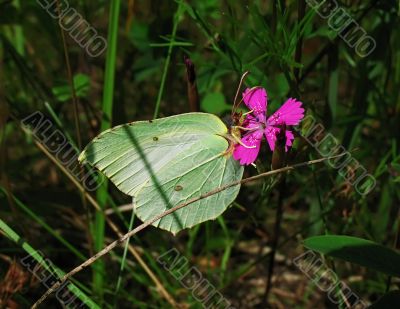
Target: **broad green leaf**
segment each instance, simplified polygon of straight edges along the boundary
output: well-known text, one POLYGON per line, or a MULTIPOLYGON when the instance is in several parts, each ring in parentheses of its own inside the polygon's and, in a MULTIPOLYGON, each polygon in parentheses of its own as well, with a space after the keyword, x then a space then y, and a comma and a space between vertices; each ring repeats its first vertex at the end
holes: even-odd
POLYGON ((389 292, 383 296, 376 302, 367 308, 370 309, 379 309, 398 308, 400 305, 400 290, 395 290, 389 292))
MULTIPOLYGON (((133 196, 135 211, 138 217, 143 221, 147 221, 175 206, 214 189, 242 178, 243 168, 231 156, 226 154, 229 144, 223 136, 227 134, 227 129, 223 122, 216 116, 204 113, 189 113, 180 115, 148 121, 139 121, 115 127, 102 133, 91 142, 80 155, 79 160, 87 162, 101 171, 124 193, 133 196)), ((202 222, 218 217, 235 199, 240 189, 238 185, 194 203, 163 218, 153 225, 174 233, 202 222)))
POLYGON ((226 111, 231 109, 231 105, 226 104, 225 101, 224 95, 220 92, 211 92, 213 93, 209 93, 205 96, 201 102, 201 108, 206 112, 216 114, 221 114, 226 111))
POLYGON ((326 235, 324 236, 317 236, 308 238, 304 242, 305 247, 314 250, 332 257, 338 258, 393 276, 400 277, 400 254, 395 251, 374 242, 360 238, 340 235, 326 235))

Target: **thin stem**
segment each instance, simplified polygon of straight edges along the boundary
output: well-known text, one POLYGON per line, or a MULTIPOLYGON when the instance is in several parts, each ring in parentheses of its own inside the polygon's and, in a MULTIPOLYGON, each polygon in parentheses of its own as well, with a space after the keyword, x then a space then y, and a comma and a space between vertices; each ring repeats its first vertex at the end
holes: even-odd
MULTIPOLYGON (((125 266, 129 243, 130 238, 129 237, 124 247, 124 249, 121 263, 119 271, 119 274, 115 291, 114 296, 114 307, 117 308, 118 296, 120 289, 122 281, 122 276, 125 266)), ((133 226, 135 215, 134 209, 132 208, 131 216, 129 224, 129 230, 131 230, 133 226)))
MULTIPOLYGON (((104 88, 102 106, 103 117, 101 123, 101 132, 111 127, 112 121, 113 102, 115 82, 115 76, 117 57, 117 49, 118 29, 121 0, 112 0, 110 5, 109 20, 107 43, 107 49, 104 82, 104 88)), ((94 242, 94 246, 96 251, 100 250, 104 245, 105 229, 105 217, 100 213, 96 213, 93 232, 94 242)), ((95 293, 102 299, 103 295, 104 276, 102 274, 105 268, 103 263, 97 263, 93 275, 93 285, 95 293), (96 271, 97 268, 100 271, 96 271)), ((97 191, 97 199, 102 210, 104 209, 107 203, 108 195, 108 182, 103 178, 104 181, 97 191)))
POLYGON ((177 29, 179 23, 183 8, 182 0, 181 0, 179 1, 178 2, 178 7, 174 15, 173 22, 173 27, 171 35, 171 39, 169 43, 167 55, 165 63, 161 80, 160 88, 158 94, 153 117, 155 120, 158 116, 162 97, 164 91, 167 74, 169 65, 171 58, 173 47, 174 46, 177 29))
MULTIPOLYGON (((68 82, 70 86, 72 94, 73 108, 75 127, 77 139, 77 146, 79 150, 82 149, 82 144, 80 132, 80 124, 78 114, 78 107, 79 101, 76 92, 73 76, 70 62, 66 40, 65 35, 64 29, 60 26, 60 32, 62 40, 65 62, 66 65, 68 82)), ((89 227, 90 225, 90 214, 86 199, 85 199, 84 195, 81 195, 81 199, 83 207, 85 211, 85 219, 89 227)), ((90 233, 90 230, 85 230, 86 237, 89 245, 89 255, 93 254, 93 240, 90 233)), ((61 1, 57 0, 56 4, 57 6, 58 13, 60 13, 60 2, 61 1)), ((82 174, 84 174, 84 170, 82 166, 79 166, 80 172, 82 174)))
POLYGON ((274 230, 273 238, 271 246, 271 254, 268 266, 268 272, 265 291, 263 301, 264 305, 267 305, 268 301, 269 294, 272 286, 272 279, 274 271, 276 256, 276 254, 278 247, 280 237, 282 220, 283 216, 283 199, 286 181, 284 176, 279 186, 279 196, 278 205, 276 211, 274 230))
MULTIPOLYGON (((301 63, 302 55, 303 41, 303 37, 304 36, 300 35, 296 46, 295 56, 294 61, 297 63, 301 63)), ((300 26, 302 21, 305 15, 305 13, 306 5, 305 0, 299 0, 298 3, 298 24, 300 28, 300 26)), ((300 76, 300 69, 298 68, 294 68, 294 75, 297 86, 300 76)), ((299 34, 301 33, 301 29, 299 29, 299 34)))
MULTIPOLYGON (((399 208, 397 216, 397 226, 394 243, 394 249, 396 250, 400 249, 400 208, 399 208)), ((392 276, 388 276, 386 283, 386 293, 389 292, 392 281, 392 276)))
POLYGON ((244 72, 240 80, 235 96, 233 104, 232 113, 233 113, 238 106, 239 106, 242 101, 242 100, 238 103, 237 104, 237 99, 239 95, 240 91, 241 88, 244 81, 244 80, 250 72, 249 71, 245 71, 247 72, 244 72))
MULTIPOLYGON (((15 36, 15 47, 18 52, 21 56, 24 56, 25 50, 24 46, 25 44, 25 40, 24 36, 23 27, 22 26, 17 24, 17 25, 14 26, 15 36)), ((20 0, 16 0, 15 2, 15 6, 17 7, 18 11, 19 9, 22 13, 20 0)))
MULTIPOLYGON (((66 64, 68 81, 70 85, 72 94, 73 108, 75 125, 78 147, 80 150, 82 146, 82 143, 80 133, 80 125, 78 115, 78 100, 74 83, 70 62, 64 30, 61 26, 60 29, 64 53, 65 62, 66 64)), ((57 9, 60 13, 60 0, 57 0, 57 9)))

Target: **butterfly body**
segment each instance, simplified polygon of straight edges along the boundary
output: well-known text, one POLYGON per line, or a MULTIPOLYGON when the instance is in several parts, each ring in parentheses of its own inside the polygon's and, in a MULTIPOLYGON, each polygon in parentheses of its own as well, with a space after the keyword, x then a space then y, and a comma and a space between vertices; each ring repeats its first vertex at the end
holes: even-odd
POLYGON ((232 116, 231 115, 232 121, 232 123, 230 127, 229 128, 230 134, 235 138, 241 139, 241 129, 237 127, 241 127, 245 119, 242 112, 234 112, 232 116))

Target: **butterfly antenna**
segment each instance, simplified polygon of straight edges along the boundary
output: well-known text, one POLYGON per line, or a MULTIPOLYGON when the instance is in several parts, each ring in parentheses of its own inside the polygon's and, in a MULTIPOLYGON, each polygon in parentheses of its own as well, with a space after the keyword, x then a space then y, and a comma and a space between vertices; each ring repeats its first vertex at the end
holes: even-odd
POLYGON ((240 100, 237 104, 237 99, 239 95, 240 90, 244 81, 244 80, 250 72, 249 71, 245 71, 247 72, 244 72, 240 80, 240 82, 238 86, 234 100, 234 102, 232 110, 232 116, 237 107, 241 104, 242 100, 240 100))

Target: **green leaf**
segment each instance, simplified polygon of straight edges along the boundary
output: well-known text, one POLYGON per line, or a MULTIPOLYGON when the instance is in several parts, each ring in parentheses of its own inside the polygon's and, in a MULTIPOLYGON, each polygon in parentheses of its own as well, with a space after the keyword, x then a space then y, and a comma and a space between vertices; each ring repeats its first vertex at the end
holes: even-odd
POLYGON ((367 308, 370 309, 381 309, 394 308, 398 308, 400 304, 400 290, 394 290, 396 291, 391 291, 386 294, 382 297, 376 302, 367 308))
POLYGON ((223 94, 219 92, 211 92, 213 93, 208 93, 203 99, 201 102, 201 108, 206 112, 214 114, 222 114, 223 112, 231 109, 231 106, 225 103, 225 98, 223 94))
MULTIPOLYGON (((134 197, 134 205, 137 216, 143 221, 147 221, 175 206, 214 189, 242 178, 243 168, 231 156, 226 154, 229 144, 223 136, 227 134, 227 128, 219 118, 211 114, 199 113, 189 113, 175 116, 148 121, 135 122, 115 127, 102 133, 91 142, 80 155, 79 160, 87 162, 101 171, 123 192, 134 197)), ((205 221, 216 218, 223 213, 235 199, 240 189, 238 185, 189 205, 157 221, 154 225, 163 229, 176 233, 183 229, 188 228, 205 221)))
POLYGON ((392 168, 396 171, 399 172, 400 172, 400 164, 398 163, 391 163, 392 168))
POLYGON ((354 237, 339 235, 327 235, 323 236, 317 236, 308 238, 304 242, 304 246, 308 248, 329 256, 341 259, 353 263, 393 276, 400 277, 400 254, 393 250, 371 241, 354 237))
MULTIPOLYGON (((77 97, 85 97, 87 94, 89 90, 90 86, 90 79, 87 75, 83 74, 78 74, 74 76, 73 80, 76 93, 77 97)), ((55 95, 58 100, 64 102, 69 100, 72 98, 72 94, 71 87, 68 83, 62 85, 54 87, 52 89, 53 94, 55 95)))
MULTIPOLYGON (((284 74, 280 73, 275 76, 267 81, 268 87, 268 97, 281 100, 286 97, 287 94, 290 88, 287 79, 286 79, 284 74)), ((277 109, 283 103, 281 102, 276 100, 273 104, 273 109, 275 108, 277 109)))
POLYGON ((149 35, 149 28, 148 24, 137 21, 134 21, 128 34, 128 37, 136 48, 137 48, 141 51, 145 51, 149 50, 150 46, 149 35))

